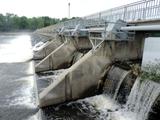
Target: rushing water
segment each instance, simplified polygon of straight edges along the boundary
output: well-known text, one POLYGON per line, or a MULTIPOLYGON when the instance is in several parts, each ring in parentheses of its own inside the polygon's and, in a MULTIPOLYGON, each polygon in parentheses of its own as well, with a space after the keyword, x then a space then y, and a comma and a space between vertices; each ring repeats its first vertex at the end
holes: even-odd
POLYGON ((44 72, 42 72, 36 75, 36 81, 37 79, 36 83, 37 82, 38 93, 42 92, 43 90, 56 80, 59 75, 65 71, 66 70, 61 69, 63 70, 48 71, 44 72))
MULTIPOLYGON (((128 89, 131 89, 132 85, 135 80, 130 79, 130 77, 126 77, 130 74, 130 71, 127 71, 114 66, 113 65, 109 72, 104 86, 104 90, 103 94, 79 100, 74 102, 66 103, 56 106, 52 106, 46 107, 41 110, 42 116, 44 120, 80 120, 84 119, 85 120, 147 120, 149 112, 151 111, 151 108, 153 104, 159 95, 160 91, 160 87, 158 83, 153 82, 149 80, 145 80, 141 84, 139 79, 136 80, 131 91, 123 91, 125 95, 129 99, 125 98, 125 99, 127 103, 124 105, 120 104, 116 99, 117 98, 120 91, 121 86, 128 83, 130 88, 128 89), (129 93, 126 92, 131 92, 129 96, 129 93)), ((51 78, 55 80, 53 76, 49 75, 48 77, 42 77, 43 81, 54 81, 52 80, 48 80, 51 78)), ((40 81, 42 80, 38 80, 37 83, 40 81)), ((145 55, 146 57, 146 52, 145 55)))
POLYGON ((31 45, 30 36, 26 34, 24 35, 13 35, 9 34, 11 35, 0 35, 0 87, 0 120, 37 120, 38 118, 38 109, 36 105, 36 92, 34 78, 33 63, 30 59, 32 58, 31 45))
MULTIPOLYGON (((126 76, 131 72, 114 67, 112 67, 108 74, 108 77, 106 78, 107 82, 107 87, 104 88, 104 93, 101 95, 99 95, 69 103, 62 104, 56 107, 54 106, 47 107, 42 110, 42 115, 44 120, 50 120, 54 119, 59 120, 63 119, 66 120, 83 120, 81 119, 88 120, 147 120, 148 118, 149 112, 152 111, 151 108, 157 98, 160 94, 160 85, 150 80, 145 80, 142 82, 140 82, 140 78, 137 79, 133 86, 127 101, 126 105, 122 105, 117 102, 119 101, 115 101, 121 86, 126 76)), ((159 118, 154 118, 154 120, 159 120, 159 118)), ((130 81, 132 80, 128 79, 126 79, 130 81)))
MULTIPOLYGON (((107 79, 107 85, 110 85, 104 88, 105 92, 103 94, 79 100, 73 102, 65 103, 55 106, 51 106, 40 109, 37 106, 36 101, 37 93, 42 91, 46 87, 54 81, 58 75, 66 70, 63 70, 44 72, 35 77, 38 79, 35 83, 35 80, 33 64, 31 60, 32 56, 32 50, 30 36, 28 35, 1 35, 0 38, 0 76, 0 120, 63 120, 146 120, 153 104, 160 92, 160 87, 157 83, 147 80, 141 83, 140 83, 139 79, 136 80, 127 101, 126 105, 119 104, 116 98, 125 79, 129 72, 115 67, 111 68, 108 75, 107 79), (38 90, 37 92, 36 86, 38 86, 38 90)), ((127 81, 131 79, 126 79, 127 81)))
MULTIPOLYGON (((114 99, 115 99, 118 93, 120 86, 128 73, 127 71, 120 69, 116 67, 113 67, 109 72, 109 74, 107 80, 109 79, 113 81, 114 83, 116 82, 117 84, 115 85, 111 85, 104 89, 104 94, 98 95, 91 97, 79 100, 74 102, 66 103, 56 106, 52 106, 43 108, 41 112, 42 112, 42 118, 45 120, 50 120, 54 119, 59 120, 63 119, 66 120, 83 120, 81 119, 88 120, 110 120, 111 118, 111 113, 113 113, 121 109, 121 105, 117 103, 114 99), (107 90, 110 90, 110 93, 107 92, 107 90), (114 86, 115 90, 112 87, 114 86)), ((45 81, 48 81, 47 78, 48 80, 47 76, 45 81)), ((42 80, 39 81, 38 79, 37 83, 38 83, 42 80)), ((44 79, 46 77, 42 77, 44 81, 44 79)))
POLYGON ((146 120, 148 118, 148 114, 151 110, 151 108, 154 102, 159 95, 160 93, 160 86, 159 84, 154 82, 150 80, 144 80, 141 84, 139 79, 140 78, 138 78, 135 83, 133 87, 129 97, 128 100, 126 107, 127 112, 128 111, 131 111, 135 113, 136 120, 146 120))

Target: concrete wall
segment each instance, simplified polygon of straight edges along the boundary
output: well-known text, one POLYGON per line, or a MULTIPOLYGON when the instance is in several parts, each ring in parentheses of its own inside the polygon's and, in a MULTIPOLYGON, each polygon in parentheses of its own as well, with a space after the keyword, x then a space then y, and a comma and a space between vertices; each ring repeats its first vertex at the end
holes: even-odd
MULTIPOLYGON (((49 70, 61 69, 70 67, 74 58, 76 57, 74 56, 80 56, 76 54, 79 52, 77 51, 81 51, 82 52, 86 50, 91 49, 91 45, 88 39, 84 38, 70 38, 66 44, 56 52, 47 59, 39 66, 35 68, 36 72, 39 72, 49 70)), ((40 56, 43 56, 45 53, 45 56, 52 52, 54 50, 58 47, 63 43, 61 39, 57 39, 59 40, 56 40, 46 48, 40 53, 40 56)), ((80 52, 79 54, 81 54, 80 52)))
POLYGON ((56 52, 49 57, 41 64, 37 67, 35 69, 36 72, 51 70, 64 68, 68 67, 72 60, 73 56, 73 54, 76 50, 76 49, 73 44, 73 43, 69 41, 56 52))
POLYGON ((49 45, 48 45, 41 50, 39 51, 34 52, 33 55, 33 59, 36 60, 42 59, 46 57, 48 55, 59 46, 63 43, 63 41, 59 39, 52 39, 49 43, 49 45))
POLYGON ((136 40, 134 41, 128 41, 130 42, 124 41, 107 41, 102 44, 102 46, 95 51, 90 51, 86 54, 78 61, 74 64, 61 75, 59 77, 54 83, 47 87, 44 91, 40 93, 39 98, 40 96, 40 105, 41 107, 59 103, 84 97, 92 94, 96 88, 97 86, 98 80, 100 80, 104 73, 107 67, 113 62, 117 60, 121 60, 122 61, 124 60, 137 59, 141 58, 142 54, 141 45, 142 47, 142 41, 136 40))
POLYGON ((92 46, 88 38, 86 37, 79 37, 77 38, 71 38, 72 42, 73 43, 77 50, 81 50, 90 49, 92 48, 92 46))

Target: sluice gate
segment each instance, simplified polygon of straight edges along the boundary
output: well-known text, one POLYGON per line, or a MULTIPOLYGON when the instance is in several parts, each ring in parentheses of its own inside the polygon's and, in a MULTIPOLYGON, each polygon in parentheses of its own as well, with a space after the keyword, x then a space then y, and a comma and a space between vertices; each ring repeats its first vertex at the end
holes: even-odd
MULTIPOLYGON (((154 50, 154 46, 160 45, 159 42, 155 42, 153 39, 159 40, 160 35, 159 18, 159 12, 158 5, 160 7, 159 0, 149 0, 147 1, 142 1, 95 14, 82 18, 78 18, 37 30, 33 36, 40 36, 37 38, 42 38, 43 40, 37 40, 34 50, 35 68, 37 75, 47 74, 47 76, 41 78, 37 77, 37 83, 42 81, 46 84, 44 88, 38 91, 39 97, 39 106, 44 107, 75 100, 99 94, 102 94, 104 100, 108 100, 108 95, 111 100, 125 106, 123 110, 118 108, 112 109, 108 108, 111 112, 109 117, 113 118, 116 120, 122 119, 127 115, 133 112, 135 116, 135 119, 142 120, 148 118, 157 116, 157 114, 150 112, 151 107, 159 113, 158 105, 159 103, 159 89, 160 87, 155 77, 152 76, 148 71, 144 72, 144 61, 149 58, 152 59, 158 58, 159 54, 158 52, 151 53, 147 53, 147 58, 145 58, 147 50, 151 51, 154 50), (60 71, 55 77, 52 71, 60 71), (123 116, 120 116, 121 112, 123 112, 123 116), (139 110, 141 114, 137 114, 139 110), (145 76, 149 77, 149 80, 145 76), (141 101, 142 98, 145 101, 141 101), (146 76, 142 75, 145 73, 146 76)), ((95 107, 96 103, 94 103, 95 107)))
MULTIPOLYGON (((121 27, 127 26, 127 23, 121 20, 119 20, 115 22, 110 22, 102 24, 102 23, 98 26, 87 26, 85 27, 80 25, 73 29, 65 29, 63 28, 58 32, 56 41, 61 41, 61 44, 59 45, 45 57, 35 65, 36 72, 50 71, 48 70, 66 69, 58 78, 42 91, 39 93, 40 105, 41 107, 60 103, 67 101, 74 100, 85 97, 90 96, 95 94, 95 90, 97 87, 98 83, 106 73, 106 69, 110 66, 117 61, 122 61, 140 59, 142 55, 142 49, 141 51, 142 41, 134 40, 135 34, 134 32, 130 32, 121 30, 121 27)), ((49 50, 48 46, 44 46, 49 50)))

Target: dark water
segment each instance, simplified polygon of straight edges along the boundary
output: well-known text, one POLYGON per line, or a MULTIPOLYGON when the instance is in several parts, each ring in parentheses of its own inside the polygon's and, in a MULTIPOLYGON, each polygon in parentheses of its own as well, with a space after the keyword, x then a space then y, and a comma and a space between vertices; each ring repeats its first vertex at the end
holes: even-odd
MULTIPOLYGON (((63 103, 59 105, 55 106, 44 107, 44 108, 40 110, 41 112, 41 116, 42 120, 102 120, 99 118, 100 112, 94 108, 95 107, 86 101, 88 100, 83 99, 81 100, 79 100, 67 103, 63 103)), ((55 81, 57 77, 65 71, 65 69, 61 70, 51 71, 46 72, 42 72, 38 74, 37 73, 36 79, 37 77, 37 81, 38 93, 39 93, 48 86, 54 81, 55 81)))
POLYGON ((47 107, 42 110, 42 119, 47 120, 101 120, 98 117, 98 115, 100 115, 99 111, 98 111, 92 106, 88 104, 84 101, 82 102, 74 102, 67 104, 62 104, 56 107, 54 106, 47 107))
MULTIPOLYGON (((115 101, 105 94, 100 94, 102 95, 95 95, 95 96, 82 99, 75 101, 63 103, 60 104, 55 106, 51 106, 45 107, 40 110, 41 112, 41 116, 42 120, 110 120, 109 115, 112 112, 114 112, 121 108, 120 107, 115 101)), ((37 81, 38 91, 39 93, 46 87, 51 84, 51 82, 55 81, 57 77, 65 71, 65 69, 61 70, 51 71, 38 73, 36 77, 37 77, 37 81)))
POLYGON ((38 115, 38 111, 39 111, 36 104, 36 89, 35 85, 33 67, 33 63, 30 59, 32 56, 30 40, 30 36, 28 35, 0 35, 0 87, 0 120, 37 120, 39 116, 38 115))

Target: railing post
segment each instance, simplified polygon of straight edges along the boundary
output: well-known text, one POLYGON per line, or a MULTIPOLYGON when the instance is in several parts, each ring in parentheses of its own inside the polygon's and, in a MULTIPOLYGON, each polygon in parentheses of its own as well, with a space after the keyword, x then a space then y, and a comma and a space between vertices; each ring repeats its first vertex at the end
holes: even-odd
POLYGON ((99 19, 101 19, 101 11, 99 14, 99 19))
POLYGON ((145 2, 143 10, 143 15, 142 19, 145 20, 146 18, 146 13, 147 9, 148 1, 145 0, 145 2))
POLYGON ((127 6, 125 7, 124 8, 123 19, 125 22, 126 18, 127 10, 127 6))
POLYGON ((112 10, 110 12, 110 17, 109 21, 113 21, 113 17, 112 10))

